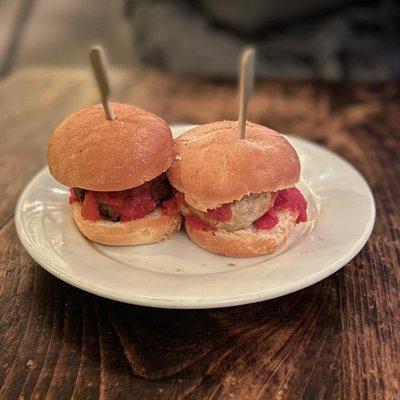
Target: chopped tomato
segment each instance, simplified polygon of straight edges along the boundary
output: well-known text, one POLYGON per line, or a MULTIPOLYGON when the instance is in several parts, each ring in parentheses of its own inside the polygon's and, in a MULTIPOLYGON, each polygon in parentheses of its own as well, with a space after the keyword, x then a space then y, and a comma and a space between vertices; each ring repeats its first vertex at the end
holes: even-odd
POLYGON ((225 222, 225 221, 229 221, 232 217, 231 205, 229 204, 224 204, 219 207, 215 209, 213 209, 207 210, 206 215, 205 213, 206 218, 212 219, 225 222))
POLYGON ((125 198, 128 198, 128 191, 124 190, 125 191, 111 192, 97 192, 96 195, 99 200, 103 203, 108 205, 116 209, 119 208, 123 208, 125 204, 125 198))
POLYGON ((150 193, 147 191, 130 198, 128 202, 126 202, 124 207, 120 209, 116 209, 115 211, 120 214, 121 221, 127 221, 142 218, 152 212, 157 206, 150 193))
POLYGON ((288 208, 295 212, 299 213, 296 223, 307 221, 307 202, 301 192, 297 188, 293 187, 293 188, 286 189, 279 191, 273 207, 275 210, 279 210, 288 208))
POLYGON ((262 216, 253 223, 253 226, 257 229, 271 229, 276 226, 278 222, 278 218, 274 211, 275 210, 269 210, 262 216))
POLYGON ((213 229, 212 225, 206 221, 205 221, 193 214, 190 214, 185 217, 185 222, 190 226, 193 228, 199 229, 201 230, 208 231, 213 229))
POLYGON ((138 187, 126 190, 114 192, 97 192, 97 196, 100 201, 106 205, 112 208, 113 212, 118 215, 121 221, 127 221, 142 218, 152 212, 157 206, 157 204, 151 196, 150 191, 151 186, 150 182, 146 182, 146 183, 138 187))
POLYGON ((99 208, 99 204, 108 207, 116 216, 121 222, 142 218, 152 212, 157 206, 157 204, 152 197, 150 193, 151 183, 147 182, 144 184, 135 188, 121 191, 111 192, 86 192, 82 207, 82 217, 92 220, 97 220, 101 218, 99 208))
POLYGON ((162 209, 164 212, 166 214, 170 216, 174 216, 178 214, 178 206, 176 197, 175 196, 167 200, 164 200, 162 204, 162 209))
POLYGON ((96 197, 94 193, 90 191, 85 192, 85 197, 82 206, 81 214, 83 218, 90 220, 98 220, 100 219, 100 215, 97 202, 96 197))
POLYGON ((76 196, 73 188, 72 188, 68 190, 70 191, 69 201, 70 206, 71 205, 79 200, 77 198, 76 196))
POLYGON ((257 229, 272 229, 278 222, 278 218, 275 212, 284 209, 289 209, 293 211, 298 213, 296 223, 305 222, 307 221, 307 202, 301 192, 297 188, 293 187, 293 188, 286 189, 279 191, 274 203, 273 207, 257 220, 253 222, 253 226, 257 229))

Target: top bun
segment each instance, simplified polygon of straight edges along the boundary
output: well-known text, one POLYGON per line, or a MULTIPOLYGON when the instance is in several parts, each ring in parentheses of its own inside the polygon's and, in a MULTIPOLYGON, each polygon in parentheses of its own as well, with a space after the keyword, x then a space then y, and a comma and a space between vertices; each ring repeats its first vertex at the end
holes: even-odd
POLYGON ((138 186, 164 172, 170 167, 175 155, 174 144, 170 128, 165 121, 153 114, 137 107, 125 104, 111 103, 116 117, 114 121, 107 120, 101 104, 90 106, 72 114, 61 123, 51 136, 48 147, 48 163, 50 172, 56 180, 69 187, 76 187, 96 191, 118 191, 138 186))
POLYGON ((205 211, 236 200, 240 200, 244 196, 252 193, 271 192, 291 187, 299 180, 300 170, 300 163, 296 151, 282 135, 270 129, 260 125, 247 122, 246 127, 246 138, 242 140, 238 134, 238 121, 222 121, 199 126, 188 131, 176 140, 177 156, 167 174, 172 185, 183 194, 187 203, 198 210, 205 211))

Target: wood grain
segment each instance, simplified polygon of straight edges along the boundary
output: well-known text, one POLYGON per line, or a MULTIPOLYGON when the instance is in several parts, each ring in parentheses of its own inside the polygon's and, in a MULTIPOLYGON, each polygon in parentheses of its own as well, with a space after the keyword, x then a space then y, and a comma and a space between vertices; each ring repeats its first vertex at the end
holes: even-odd
MULTIPOLYGON (((54 278, 36 265, 23 249, 16 236, 13 220, 13 211, 18 194, 31 177, 45 162, 45 146, 52 129, 70 112, 95 100, 97 95, 90 71, 72 70, 28 69, 15 74, 0 84, 1 113, 0 188, 3 196, 0 208, 0 399, 9 399, 270 399, 397 399, 399 394, 400 358, 400 315, 399 274, 400 220, 398 208, 400 195, 400 120, 399 87, 395 84, 361 84, 325 85, 302 82, 261 82, 255 91, 249 109, 252 120, 317 141, 336 151, 356 166, 372 186, 377 206, 377 220, 372 237, 360 254, 338 273, 311 287, 281 298, 257 304, 216 310, 162 310, 125 305, 82 292, 54 278)), ((204 122, 226 118, 235 118, 237 107, 234 84, 206 82, 192 78, 179 77, 149 70, 139 72, 113 71, 115 99, 130 101, 160 114, 171 122, 184 121, 204 122)))

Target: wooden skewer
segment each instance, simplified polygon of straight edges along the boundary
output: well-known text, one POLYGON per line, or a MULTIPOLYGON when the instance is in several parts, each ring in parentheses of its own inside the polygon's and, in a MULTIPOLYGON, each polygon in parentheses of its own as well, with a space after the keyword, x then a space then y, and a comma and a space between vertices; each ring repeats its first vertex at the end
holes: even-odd
POLYGON ((90 60, 100 93, 102 101, 102 103, 107 119, 111 121, 115 119, 114 113, 112 107, 109 97, 110 92, 108 79, 106 58, 103 49, 100 47, 94 47, 90 52, 90 60))
POLYGON ((247 116, 247 112, 248 102, 253 88, 254 82, 255 54, 255 49, 252 47, 245 47, 241 53, 240 57, 239 66, 239 110, 238 129, 241 139, 245 139, 245 131, 247 116))

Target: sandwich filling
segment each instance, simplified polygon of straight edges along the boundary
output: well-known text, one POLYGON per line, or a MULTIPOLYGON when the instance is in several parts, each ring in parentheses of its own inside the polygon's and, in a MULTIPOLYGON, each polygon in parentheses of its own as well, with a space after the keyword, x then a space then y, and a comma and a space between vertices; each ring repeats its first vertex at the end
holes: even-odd
POLYGON ((81 213, 83 218, 94 221, 103 219, 115 222, 125 222, 142 218, 154 211, 157 207, 161 207, 164 212, 169 215, 176 215, 178 211, 175 201, 171 200, 173 193, 172 188, 164 174, 139 186, 134 188, 121 191, 107 192, 99 192, 76 188, 69 189, 71 194, 69 200, 70 204, 78 203, 82 206, 81 213))
POLYGON ((297 215, 296 223, 307 222, 307 202, 302 194, 297 188, 293 187, 275 192, 266 192, 244 196, 241 200, 235 201, 231 203, 224 204, 217 208, 203 212, 195 209, 185 202, 183 194, 179 192, 175 193, 174 200, 179 211, 185 216, 185 220, 191 227, 203 230, 210 231, 218 229, 231 232, 241 229, 245 229, 251 226, 258 230, 273 229, 279 223, 278 211, 288 209, 297 215))

